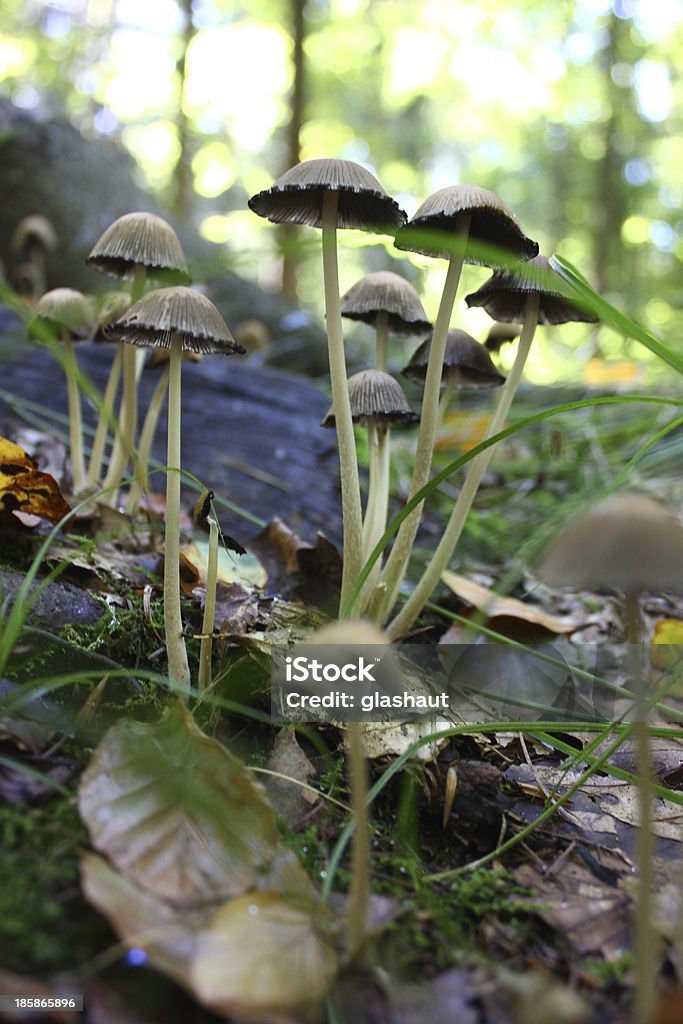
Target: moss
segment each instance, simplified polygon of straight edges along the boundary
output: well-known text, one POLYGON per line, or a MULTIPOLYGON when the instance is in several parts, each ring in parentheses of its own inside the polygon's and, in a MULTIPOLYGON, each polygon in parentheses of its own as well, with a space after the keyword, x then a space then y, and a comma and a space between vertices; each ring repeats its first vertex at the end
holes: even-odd
POLYGON ((84 901, 79 888, 78 848, 87 845, 87 837, 72 799, 54 799, 40 807, 21 805, 0 808, 0 876, 7 881, 0 888, 0 945, 3 949, 5 968, 25 974, 32 971, 50 972, 69 969, 95 955, 112 938, 108 926, 84 901))

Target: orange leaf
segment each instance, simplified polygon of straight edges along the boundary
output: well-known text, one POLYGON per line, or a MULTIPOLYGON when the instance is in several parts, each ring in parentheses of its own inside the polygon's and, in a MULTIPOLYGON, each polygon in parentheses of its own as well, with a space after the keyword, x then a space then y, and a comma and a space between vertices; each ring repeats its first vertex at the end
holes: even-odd
POLYGON ((49 474, 39 471, 34 460, 19 446, 4 438, 0 438, 0 513, 10 513, 16 511, 45 518, 56 524, 71 508, 64 499, 55 479, 49 474))

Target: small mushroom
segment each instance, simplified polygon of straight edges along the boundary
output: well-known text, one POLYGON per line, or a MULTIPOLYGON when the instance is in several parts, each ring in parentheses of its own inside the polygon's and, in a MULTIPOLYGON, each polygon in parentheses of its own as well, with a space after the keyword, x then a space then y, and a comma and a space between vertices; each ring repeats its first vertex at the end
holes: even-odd
POLYGON ((45 292, 47 254, 57 249, 58 239, 51 221, 38 213, 24 217, 17 225, 10 241, 10 247, 19 259, 19 266, 14 270, 13 279, 21 287, 25 281, 28 287, 21 292, 28 298, 36 300, 45 292))
MULTIPOLYGON (((595 318, 573 303, 568 288, 543 255, 520 265, 517 273, 497 272, 476 292, 466 298, 468 305, 482 305, 495 319, 513 322, 523 320, 523 328, 514 362, 506 381, 498 396, 497 404, 486 434, 486 440, 503 429, 529 353, 537 323, 551 322, 562 323, 572 320, 591 321, 595 318)), ((446 528, 437 548, 407 602, 388 628, 388 634, 394 638, 410 627, 428 599, 449 563, 461 534, 481 481, 495 451, 494 445, 479 453, 472 462, 446 528)))
MULTIPOLYGON (((499 266, 501 253, 527 261, 538 252, 538 244, 524 235, 513 213, 497 195, 485 189, 470 185, 458 185, 441 189, 426 199, 405 226, 397 234, 394 245, 398 248, 449 260, 448 269, 433 333, 429 364, 426 372, 423 404, 415 459, 409 492, 409 500, 428 482, 437 428, 441 376, 447 335, 463 263, 480 263, 491 266, 499 266)), ((422 505, 418 505, 401 525, 381 579, 382 590, 371 608, 372 616, 383 622, 395 602, 420 522, 422 505)))
MULTIPOLYGON (((354 423, 366 425, 369 457, 368 497, 362 532, 362 554, 361 565, 365 562, 386 529, 390 478, 390 435, 392 425, 412 425, 417 419, 400 385, 390 374, 378 369, 367 369, 349 377, 348 386, 352 419, 354 423)), ((359 598, 358 607, 363 606, 363 595, 367 598, 381 568, 381 562, 379 558, 359 598)), ((331 405, 322 421, 322 427, 333 427, 335 423, 334 405, 331 405)))
POLYGON ((352 286, 341 298, 341 315, 347 318, 368 323, 376 328, 376 369, 387 371, 388 365, 388 337, 425 336, 432 328, 417 292, 411 284, 400 276, 390 271, 380 271, 366 275, 352 286))
POLYGON ((215 617, 219 529, 218 522, 212 507, 214 492, 210 490, 204 490, 195 504, 193 511, 193 523, 200 529, 209 532, 209 542, 206 585, 198 677, 198 690, 203 693, 210 685, 212 674, 212 648, 215 617))
POLYGON ((66 377, 70 427, 70 450, 73 488, 76 495, 86 487, 86 478, 82 428, 81 402, 78 381, 79 371, 74 349, 75 342, 87 339, 92 331, 93 312, 90 302, 82 293, 68 288, 60 288, 44 293, 35 305, 35 321, 41 322, 59 335, 64 347, 64 367, 66 377))
MULTIPOLYGON (((454 389, 475 390, 484 390, 498 387, 505 383, 505 377, 499 373, 485 347, 465 331, 458 329, 452 329, 448 332, 444 356, 442 379, 442 388, 437 426, 442 422, 454 389)), ((415 352, 402 372, 405 376, 414 381, 424 382, 428 365, 432 341, 428 339, 415 352)))
POLYGON ((623 493, 598 503, 569 523, 547 552, 537 569, 538 575, 551 585, 565 587, 615 588, 624 594, 624 614, 635 695, 635 730, 639 803, 639 826, 637 834, 638 885, 636 894, 634 960, 637 978, 634 1013, 635 1024, 646 1024, 652 1020, 656 1001, 657 939, 652 922, 653 901, 652 897, 654 848, 651 821, 652 785, 647 717, 646 677, 642 659, 643 629, 638 599, 643 591, 683 593, 683 526, 658 502, 641 493, 623 493))
POLYGON ((108 334, 128 345, 166 349, 170 352, 169 381, 167 471, 164 578, 164 614, 169 678, 186 692, 190 684, 190 674, 184 640, 180 603, 179 561, 181 446, 181 368, 183 351, 231 354, 244 352, 244 348, 236 343, 220 313, 207 297, 183 285, 150 292, 132 306, 109 327, 108 334))
POLYGON ((296 223, 322 228, 323 270, 332 398, 336 413, 336 426, 339 450, 344 541, 344 557, 341 601, 342 605, 361 569, 362 529, 360 490, 354 433, 347 388, 347 378, 340 307, 336 235, 338 228, 355 228, 393 234, 405 222, 405 214, 394 200, 389 197, 373 174, 355 162, 337 159, 313 159, 296 165, 279 178, 272 187, 253 196, 248 202, 251 210, 275 223, 296 223))
MULTIPOLYGON (((122 216, 110 225, 96 243, 87 258, 87 263, 108 276, 131 281, 131 303, 136 302, 143 294, 146 278, 150 276, 160 278, 166 282, 185 282, 189 280, 181 245, 173 228, 159 216, 145 212, 134 212, 122 216)), ((137 387, 138 367, 134 348, 123 346, 123 395, 121 409, 121 430, 114 447, 104 485, 110 495, 110 503, 114 504, 116 492, 125 472, 128 459, 134 458, 137 423, 137 387)))
POLYGON ((522 328, 521 324, 514 323, 494 322, 490 328, 484 343, 489 352, 495 353, 499 352, 503 345, 512 342, 520 335, 522 328))

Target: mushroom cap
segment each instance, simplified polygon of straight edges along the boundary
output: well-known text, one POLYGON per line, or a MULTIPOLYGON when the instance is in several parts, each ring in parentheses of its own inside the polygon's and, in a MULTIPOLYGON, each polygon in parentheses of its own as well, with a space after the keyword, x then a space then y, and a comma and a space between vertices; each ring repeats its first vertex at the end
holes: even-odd
POLYGON ((484 342, 485 347, 491 352, 497 352, 501 349, 502 345, 513 341, 521 334, 522 328, 522 324, 513 322, 507 323, 495 321, 490 328, 487 337, 484 342))
POLYGON ((367 620, 359 619, 347 619, 333 622, 319 629, 307 638, 306 643, 320 645, 331 644, 344 646, 349 645, 384 645, 389 643, 389 639, 379 626, 367 620))
MULTIPOLYGON (((411 408, 400 384, 389 374, 384 371, 372 368, 355 374, 348 379, 348 387, 352 418, 354 423, 367 423, 369 419, 386 426, 398 424, 411 425, 417 421, 417 417, 411 408)), ((335 427, 334 409, 332 404, 320 424, 325 427, 335 427)))
MULTIPOLYGON (((505 382, 505 378, 494 365, 486 348, 465 331, 458 329, 452 329, 448 331, 443 363, 444 375, 456 388, 469 389, 488 389, 500 386, 505 382)), ((402 372, 408 378, 418 382, 424 382, 432 343, 432 337, 419 346, 402 372)))
POLYGON ((252 211, 276 223, 291 223, 322 227, 322 201, 324 192, 333 191, 339 192, 337 219, 337 227, 377 231, 392 234, 405 222, 406 214, 386 192, 372 173, 353 161, 329 158, 307 160, 296 165, 284 173, 272 187, 251 197, 248 204, 252 211))
POLYGON ((133 212, 120 217, 107 228, 98 240, 87 258, 87 263, 109 276, 127 280, 133 277, 136 266, 143 265, 151 276, 169 275, 176 282, 188 282, 189 278, 181 245, 173 228, 162 218, 148 212, 133 212))
POLYGON ((576 305, 568 287, 543 255, 538 255, 521 266, 518 272, 498 271, 476 291, 465 297, 468 307, 477 306, 484 308, 493 319, 505 322, 516 322, 524 319, 527 296, 531 294, 540 294, 539 324, 560 324, 572 321, 594 323, 598 321, 594 315, 576 305))
POLYGON ((390 271, 380 271, 368 274, 355 283, 341 298, 341 314, 350 319, 362 321, 371 325, 375 324, 379 313, 387 312, 388 332, 395 336, 423 335, 431 331, 432 326, 427 316, 417 292, 410 282, 390 271))
POLYGON ((572 520, 546 553, 537 570, 538 576, 553 586, 612 588, 634 595, 644 590, 683 593, 683 527, 661 503, 641 493, 625 492, 600 502, 572 520))
POLYGON ((106 335, 116 340, 144 347, 170 349, 173 336, 181 336, 183 349, 203 353, 244 354, 245 349, 235 341, 219 311, 207 297, 185 286, 175 286, 150 292, 134 304, 106 329, 106 335))
POLYGON ((54 251, 58 243, 57 234, 50 220, 39 214, 34 214, 22 218, 17 225, 12 235, 10 245, 13 252, 21 253, 29 241, 35 240, 39 242, 46 251, 54 251))
POLYGON ((471 252, 470 242, 478 242, 506 250, 526 261, 539 252, 538 244, 524 235, 513 212, 495 193, 477 186, 463 184, 440 189, 425 200, 410 220, 397 234, 395 244, 397 248, 448 259, 453 253, 452 241, 457 218, 461 213, 469 213, 471 217, 468 239, 464 257, 465 262, 495 267, 500 265, 496 260, 471 252))
POLYGON ((37 301, 34 307, 34 318, 46 322, 54 329, 58 331, 66 330, 73 338, 81 340, 89 337, 92 332, 94 315, 90 300, 80 292, 69 288, 59 288, 47 292, 37 301))

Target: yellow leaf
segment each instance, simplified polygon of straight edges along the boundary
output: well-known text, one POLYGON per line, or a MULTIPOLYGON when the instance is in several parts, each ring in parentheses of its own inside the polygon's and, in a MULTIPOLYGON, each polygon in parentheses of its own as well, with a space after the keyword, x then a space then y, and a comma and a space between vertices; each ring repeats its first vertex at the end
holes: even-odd
POLYGON ((70 507, 64 499, 54 478, 49 474, 39 471, 36 464, 23 449, 5 438, 0 438, 0 512, 7 513, 17 511, 47 519, 55 524, 70 511, 70 507))
POLYGON ((657 622, 655 626, 655 631, 651 645, 651 663, 656 668, 674 671, 678 675, 683 675, 683 621, 675 619, 665 619, 657 622))
POLYGON ((638 366, 632 361, 624 361, 608 363, 601 359, 596 358, 589 361, 584 368, 583 375, 585 383, 591 386, 597 386, 617 384, 636 384, 641 376, 638 366))
POLYGON ((455 448, 463 452, 467 452, 482 442, 485 438, 491 417, 489 413, 473 413, 456 410, 445 417, 435 445, 436 450, 451 450, 455 448))

